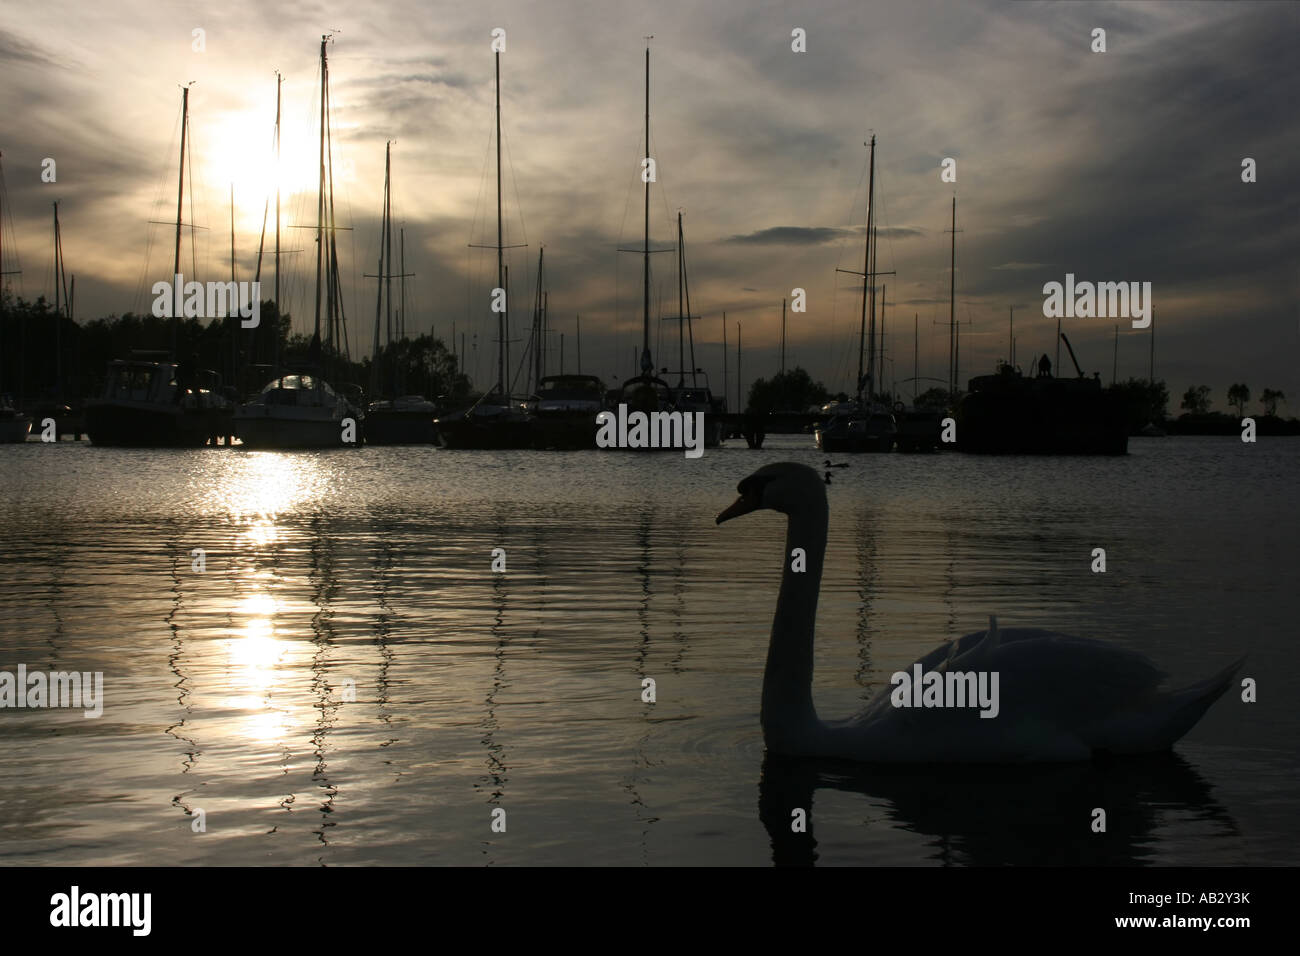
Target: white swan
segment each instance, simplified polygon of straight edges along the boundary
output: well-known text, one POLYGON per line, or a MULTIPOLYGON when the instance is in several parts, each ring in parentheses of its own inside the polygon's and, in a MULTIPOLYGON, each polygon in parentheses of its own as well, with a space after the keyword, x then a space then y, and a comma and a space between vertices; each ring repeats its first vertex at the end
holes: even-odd
POLYGON ((739 499, 716 518, 717 523, 766 507, 788 515, 782 579, 773 623, 762 691, 761 723, 769 752, 876 762, 1010 763, 1085 760, 1097 753, 1134 754, 1168 750, 1231 685, 1244 657, 1212 678, 1177 691, 1158 690, 1163 674, 1143 654, 1098 641, 1034 629, 998 629, 994 618, 988 631, 972 633, 930 652, 918 661, 922 671, 998 673, 999 707, 996 718, 981 717, 978 707, 895 707, 889 687, 880 692, 858 716, 838 721, 819 720, 811 696, 815 618, 827 538, 828 509, 823 479, 815 470, 795 462, 765 465, 738 484, 739 499), (790 555, 795 548, 805 549, 807 570, 794 570, 790 555))

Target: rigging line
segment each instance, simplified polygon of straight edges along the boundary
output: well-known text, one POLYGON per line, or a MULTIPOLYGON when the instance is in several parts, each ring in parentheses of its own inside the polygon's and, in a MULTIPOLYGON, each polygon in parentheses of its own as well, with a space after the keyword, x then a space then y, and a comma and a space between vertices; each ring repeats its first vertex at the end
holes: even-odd
MULTIPOLYGON (((466 265, 465 278, 466 288, 464 300, 466 327, 470 329, 475 314, 471 305, 475 281, 475 277, 482 273, 482 262, 487 250, 480 248, 476 250, 480 265, 476 269, 473 261, 476 251, 475 240, 480 221, 479 216, 488 182, 488 170, 493 138, 490 126, 484 149, 479 188, 470 230, 471 241, 466 248, 466 265)), ((465 357, 461 356, 461 365, 465 366, 465 357)))
POLYGON ((190 148, 185 156, 189 167, 189 178, 191 186, 189 197, 190 201, 190 237, 192 280, 197 281, 198 276, 195 234, 195 219, 194 204, 195 182, 193 172, 193 157, 195 146, 191 135, 190 140, 190 148))
POLYGON ((165 154, 166 158, 161 160, 149 219, 145 226, 146 232, 146 246, 144 259, 136 286, 133 301, 134 311, 141 312, 146 288, 151 287, 148 282, 150 262, 154 245, 154 221, 161 218, 160 209, 162 205, 166 178, 170 164, 170 144, 177 141, 179 123, 182 110, 178 107, 174 115, 174 119, 169 147, 165 154))
MULTIPOLYGON (((503 125, 502 130, 502 143, 505 148, 506 164, 510 171, 510 176, 515 195, 515 210, 520 222, 522 246, 528 246, 528 239, 522 204, 520 200, 516 172, 510 148, 508 132, 503 125)), ((521 284, 522 292, 531 298, 535 292, 531 270, 524 268, 524 280, 521 284)), ((511 225, 508 219, 505 224, 505 233, 503 241, 509 246, 509 232, 511 225)), ((508 341, 510 332, 507 327, 506 335, 508 341)), ((507 307, 507 318, 510 311, 507 307)), ((515 256, 509 255, 512 260, 515 256)), ((511 382, 512 388, 515 383, 511 382)))

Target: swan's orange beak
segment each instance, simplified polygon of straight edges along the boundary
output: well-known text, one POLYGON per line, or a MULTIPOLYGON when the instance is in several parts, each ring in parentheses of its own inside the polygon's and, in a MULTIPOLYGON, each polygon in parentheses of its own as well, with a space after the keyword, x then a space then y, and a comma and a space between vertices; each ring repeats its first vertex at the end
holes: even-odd
POLYGON ((716 519, 716 524, 720 524, 735 517, 746 514, 761 508, 761 498, 756 495, 741 495, 734 503, 719 514, 716 519))

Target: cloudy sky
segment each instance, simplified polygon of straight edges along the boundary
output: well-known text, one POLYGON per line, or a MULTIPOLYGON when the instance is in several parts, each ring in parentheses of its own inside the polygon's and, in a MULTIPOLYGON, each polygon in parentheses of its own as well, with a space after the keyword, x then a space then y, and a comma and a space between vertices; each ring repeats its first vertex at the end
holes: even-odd
MULTIPOLYGON (((52 293, 50 201, 60 199, 67 268, 77 276, 77 318, 149 308, 148 285, 171 274, 171 230, 151 220, 174 220, 180 84, 190 81, 194 219, 205 227, 184 257, 202 279, 229 278, 229 190, 234 183, 237 273, 251 277, 270 183, 276 70, 283 72, 284 246, 286 307, 307 332, 315 272, 313 226, 319 36, 334 34, 329 50, 337 203, 352 351, 364 354, 371 342, 379 229, 385 140, 393 140, 393 214, 406 231, 408 330, 478 334, 466 364, 484 386, 493 378, 495 322, 487 307, 496 254, 468 247, 495 241, 491 29, 507 30, 502 59, 507 241, 512 243, 513 339, 525 338, 537 249, 546 247, 554 371, 564 332, 567 370, 575 369, 574 315, 582 314, 582 369, 614 381, 630 375, 641 334, 640 258, 616 249, 640 244, 644 36, 652 49, 652 242, 667 248, 683 213, 698 362, 721 387, 724 311, 733 397, 736 323, 742 325, 745 381, 777 369, 783 295, 806 288, 808 312, 789 316, 787 356, 835 388, 852 389, 861 283, 835 269, 861 269, 868 136, 878 136, 876 190, 887 306, 888 350, 898 379, 912 376, 914 320, 919 331, 921 376, 946 377, 950 201, 957 194, 957 317, 962 323, 961 379, 991 371, 1008 352, 1008 308, 1016 308, 1017 361, 1053 348, 1054 320, 1043 318, 1043 283, 1065 279, 1153 283, 1158 371, 1177 396, 1193 382, 1213 385, 1220 410, 1229 382, 1282 389, 1300 410, 1300 185, 1296 179, 1299 9, 1292 3, 789 2, 391 2, 51 3, 0 7, 0 147, 7 189, 3 254, 13 287, 27 297, 52 293), (1258 182, 1241 182, 1242 158, 1256 160, 1258 182), (956 159, 957 183, 940 181, 943 158, 956 159), (45 157, 57 161, 57 183, 40 181, 45 157), (806 53, 791 51, 793 28, 806 30, 806 53), (1092 30, 1106 30, 1106 52, 1092 52, 1092 30)), ((1111 379, 1114 320, 1064 320, 1084 369, 1111 379)), ((1120 322, 1119 377, 1146 376, 1148 335, 1120 322)), ((675 257, 654 256, 655 313, 677 314, 675 257)), ((676 368, 676 324, 655 322, 655 364, 676 368)))

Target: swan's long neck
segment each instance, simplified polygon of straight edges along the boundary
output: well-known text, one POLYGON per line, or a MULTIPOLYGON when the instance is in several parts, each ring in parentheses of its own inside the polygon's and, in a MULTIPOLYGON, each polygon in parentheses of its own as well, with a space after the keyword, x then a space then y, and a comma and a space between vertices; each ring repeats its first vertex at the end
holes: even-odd
POLYGON ((778 753, 807 753, 815 744, 821 729, 812 701, 814 631, 827 537, 827 506, 824 494, 809 497, 800 509, 789 514, 781 584, 772 628, 762 693, 761 723, 767 748, 778 753), (806 555, 806 570, 795 570, 804 566, 791 555, 797 547, 806 555))

